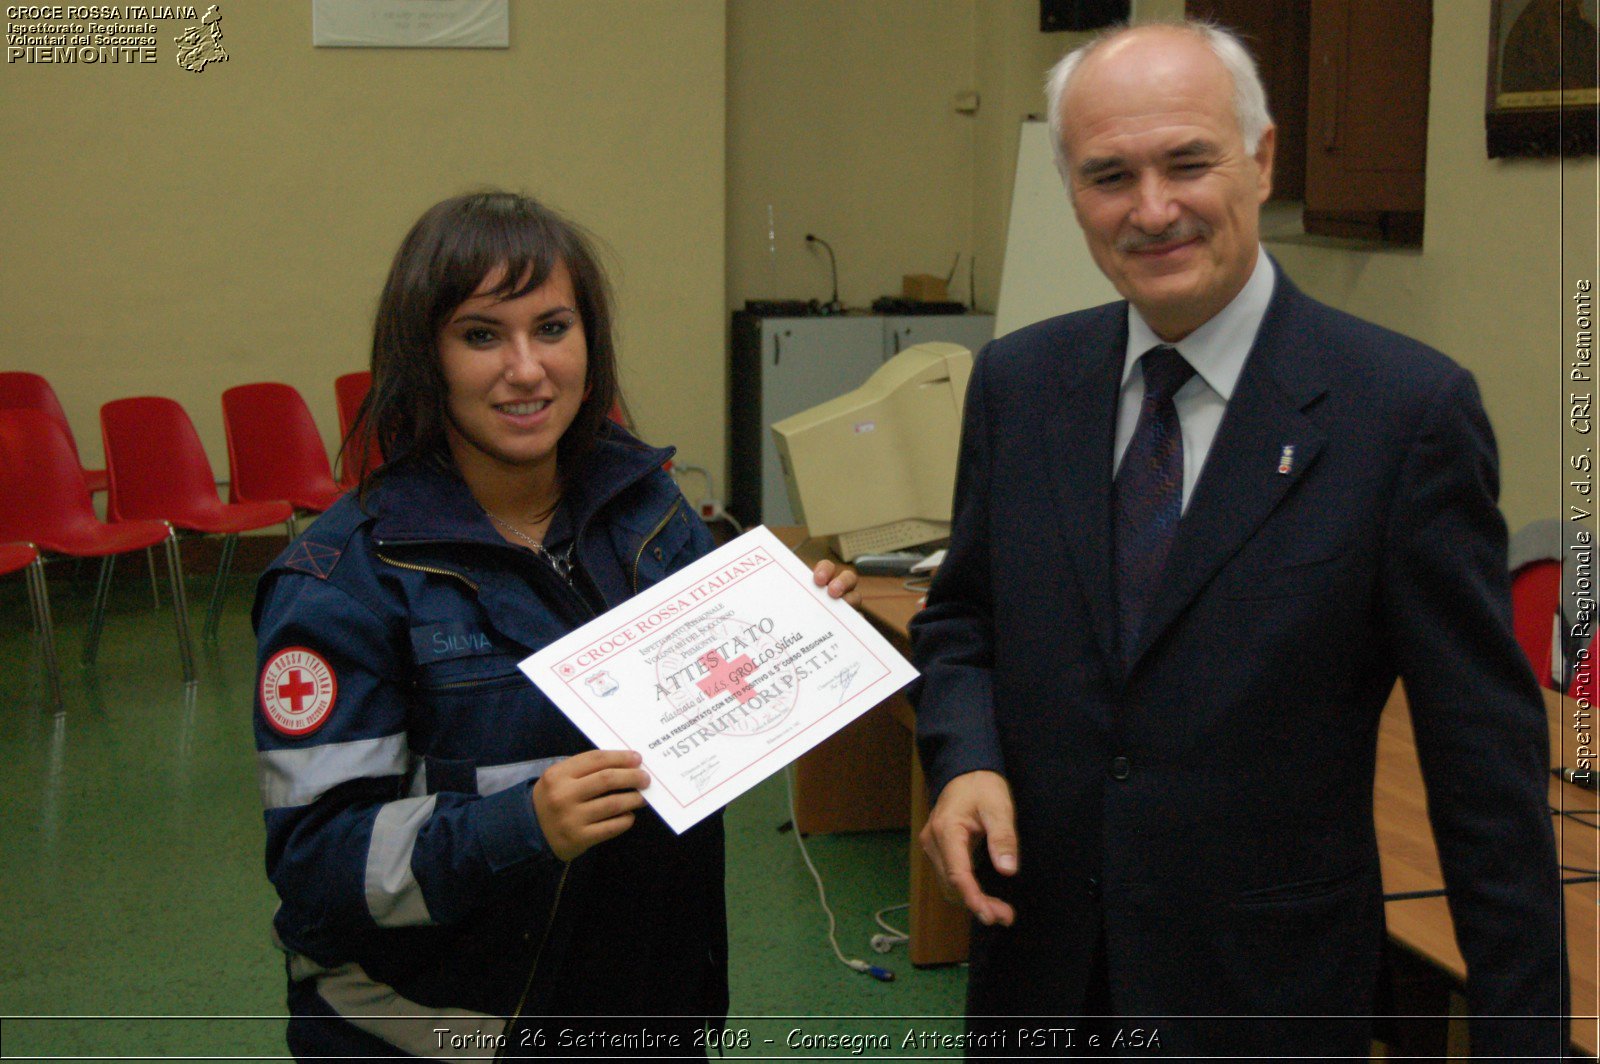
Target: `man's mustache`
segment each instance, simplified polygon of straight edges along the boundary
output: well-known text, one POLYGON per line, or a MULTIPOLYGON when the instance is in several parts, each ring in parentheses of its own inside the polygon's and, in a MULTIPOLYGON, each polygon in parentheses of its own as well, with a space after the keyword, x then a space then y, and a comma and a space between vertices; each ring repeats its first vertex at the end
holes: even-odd
POLYGON ((1212 227, 1200 219, 1182 219, 1158 233, 1150 234, 1134 229, 1119 236, 1116 241, 1116 249, 1123 252, 1135 252, 1154 247, 1179 244, 1198 238, 1209 238, 1212 232, 1212 227))

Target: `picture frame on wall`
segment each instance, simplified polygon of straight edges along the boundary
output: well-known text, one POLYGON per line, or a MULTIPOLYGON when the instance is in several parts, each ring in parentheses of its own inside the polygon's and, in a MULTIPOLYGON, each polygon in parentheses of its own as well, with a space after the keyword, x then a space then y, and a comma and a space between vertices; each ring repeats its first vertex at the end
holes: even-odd
POLYGON ((1487 154, 1490 158, 1594 155, 1596 151, 1596 126, 1600 119, 1600 75, 1597 71, 1597 26, 1600 22, 1600 0, 1493 0, 1491 7, 1486 115, 1487 154))
POLYGON ((312 0, 313 46, 335 48, 460 48, 505 49, 509 47, 509 0, 312 0))

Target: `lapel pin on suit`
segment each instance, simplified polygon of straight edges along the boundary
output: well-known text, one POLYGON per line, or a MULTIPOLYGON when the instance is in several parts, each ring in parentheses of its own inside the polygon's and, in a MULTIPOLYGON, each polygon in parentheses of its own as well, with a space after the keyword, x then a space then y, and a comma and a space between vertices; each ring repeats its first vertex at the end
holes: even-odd
POLYGON ((1292 470, 1295 447, 1291 444, 1287 444, 1283 446, 1277 469, 1278 475, 1288 475, 1292 470))

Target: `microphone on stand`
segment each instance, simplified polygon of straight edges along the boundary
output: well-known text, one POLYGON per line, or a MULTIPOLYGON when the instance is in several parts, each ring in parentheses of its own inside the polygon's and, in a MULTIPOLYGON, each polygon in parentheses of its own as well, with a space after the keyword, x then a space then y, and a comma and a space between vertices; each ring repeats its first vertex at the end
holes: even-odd
POLYGON ((842 313, 843 307, 839 299, 836 256, 833 250, 827 241, 808 233, 805 237, 805 242, 820 244, 829 253, 832 282, 832 296, 829 302, 820 308, 823 314, 835 314, 842 313))

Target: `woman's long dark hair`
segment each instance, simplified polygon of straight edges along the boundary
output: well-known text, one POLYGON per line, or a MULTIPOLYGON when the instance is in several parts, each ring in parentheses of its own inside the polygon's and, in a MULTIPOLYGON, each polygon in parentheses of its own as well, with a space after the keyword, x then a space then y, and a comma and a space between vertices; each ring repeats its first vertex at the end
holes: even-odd
POLYGON ((587 346, 586 393, 574 420, 558 443, 558 467, 569 471, 601 435, 618 394, 610 285, 586 231, 529 197, 502 191, 487 191, 447 199, 426 211, 404 239, 392 265, 378 304, 371 357, 372 386, 343 444, 344 462, 362 462, 366 447, 377 444, 385 463, 362 478, 362 490, 391 467, 414 460, 452 463, 446 435, 447 393, 438 351, 439 333, 450 316, 495 271, 504 269, 494 295, 503 301, 517 298, 542 286, 560 262, 570 275, 587 346))

